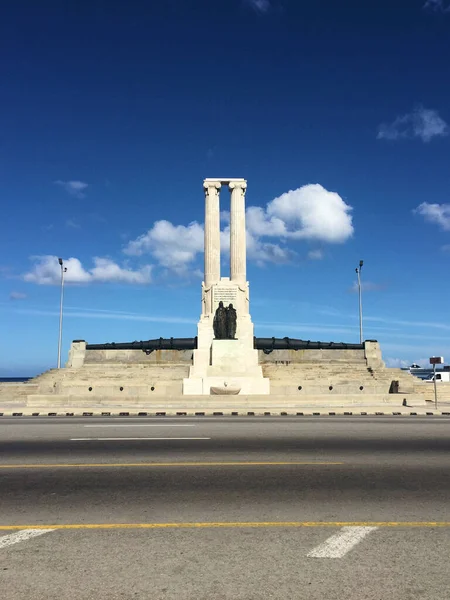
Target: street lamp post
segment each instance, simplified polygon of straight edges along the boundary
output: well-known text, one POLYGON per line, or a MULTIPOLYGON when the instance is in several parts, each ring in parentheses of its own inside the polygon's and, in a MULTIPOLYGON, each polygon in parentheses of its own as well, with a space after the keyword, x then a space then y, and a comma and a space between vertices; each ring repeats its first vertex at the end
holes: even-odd
POLYGON ((64 267, 62 258, 59 258, 58 260, 61 270, 61 282, 60 303, 60 307, 59 330, 58 353, 57 368, 60 369, 61 367, 61 356, 62 336, 63 314, 63 307, 64 285, 64 274, 68 268, 64 267))
POLYGON ((363 342, 363 334, 362 311, 362 301, 361 278, 361 270, 363 266, 363 260, 360 260, 359 265, 360 266, 355 269, 357 275, 358 281, 358 285, 359 307, 359 318, 360 340, 361 345, 363 342))

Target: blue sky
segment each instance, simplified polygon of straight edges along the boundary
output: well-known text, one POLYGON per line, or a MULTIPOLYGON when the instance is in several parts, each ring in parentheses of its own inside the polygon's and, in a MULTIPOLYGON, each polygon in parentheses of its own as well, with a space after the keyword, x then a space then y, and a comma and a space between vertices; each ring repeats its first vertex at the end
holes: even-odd
MULTIPOLYGON (((450 354, 449 261, 450 256, 449 77, 450 1, 380 0, 376 2, 324 0, 166 0, 162 2, 18 1, 3 7, 0 28, 0 196, 2 204, 0 275, 0 375, 32 375, 56 365, 60 277, 57 256, 63 257, 68 267, 65 302, 64 357, 73 338, 95 342, 195 336, 200 310, 204 197, 201 183, 205 177, 245 177, 249 183, 247 192, 251 309, 256 335, 358 342, 358 301, 354 289, 356 265, 363 258, 364 337, 380 340, 385 358, 391 366, 450 354)), ((222 193, 223 212, 229 208, 228 193, 222 193)))

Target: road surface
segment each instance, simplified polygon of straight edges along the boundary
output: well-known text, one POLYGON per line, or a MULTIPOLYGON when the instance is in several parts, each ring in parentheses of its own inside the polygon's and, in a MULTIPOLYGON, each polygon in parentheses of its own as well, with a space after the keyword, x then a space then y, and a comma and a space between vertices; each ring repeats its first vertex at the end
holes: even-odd
POLYGON ((340 599, 394 599, 449 600, 450 581, 447 564, 450 548, 450 419, 437 417, 357 417, 203 418, 3 418, 0 422, 0 588, 4 599, 120 599, 185 600, 340 599))

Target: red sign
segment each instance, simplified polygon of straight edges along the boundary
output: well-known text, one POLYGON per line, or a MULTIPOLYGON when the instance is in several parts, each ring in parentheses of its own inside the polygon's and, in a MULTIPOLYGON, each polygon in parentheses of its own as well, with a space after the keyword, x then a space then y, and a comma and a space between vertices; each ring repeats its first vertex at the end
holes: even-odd
POLYGON ((444 358, 442 357, 430 357, 430 363, 431 365, 438 364, 443 364, 444 360, 444 358))

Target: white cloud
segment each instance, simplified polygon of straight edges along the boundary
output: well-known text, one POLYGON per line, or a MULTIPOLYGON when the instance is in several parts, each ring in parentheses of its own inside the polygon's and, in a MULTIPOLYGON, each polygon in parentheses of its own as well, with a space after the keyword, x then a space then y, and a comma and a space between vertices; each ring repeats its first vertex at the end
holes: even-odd
POLYGON ((124 252, 129 255, 139 256, 145 253, 149 253, 156 258, 161 266, 174 271, 180 274, 186 273, 186 269, 195 259, 198 253, 203 252, 204 240, 204 233, 203 226, 196 222, 192 222, 187 226, 181 225, 175 226, 170 221, 162 220, 154 223, 153 227, 135 240, 129 242, 127 246, 124 248, 124 252))
MULTIPOLYGON (((42 285, 50 285, 59 284, 61 277, 61 269, 58 261, 58 257, 49 255, 30 257, 34 264, 32 270, 23 275, 24 280, 42 285)), ((67 269, 64 280, 68 283, 86 283, 90 281, 92 277, 83 267, 80 261, 76 258, 70 258, 64 261, 64 265, 67 269)))
MULTIPOLYGON (((332 243, 340 243, 346 241, 353 233, 352 217, 350 213, 352 209, 337 193, 329 191, 319 184, 311 184, 292 190, 269 202, 265 208, 253 206, 248 207, 246 212, 247 234, 247 258, 260 266, 266 263, 286 263, 292 260, 296 253, 286 245, 289 240, 311 240, 332 243), (280 244, 263 238, 280 238, 280 244)), ((151 229, 126 245, 123 250, 126 255, 138 256, 149 253, 158 261, 159 265, 180 275, 194 274, 193 265, 198 255, 203 252, 204 240, 204 226, 194 221, 187 226, 175 225, 168 221, 156 221, 151 229)), ((223 254, 229 253, 229 213, 225 210, 221 214, 221 219, 225 226, 221 233, 221 249, 223 254)), ((310 253, 310 258, 317 259, 322 258, 322 252, 317 250, 310 253)))
POLYGON ((390 124, 384 123, 380 125, 378 130, 377 139, 393 140, 419 138, 424 142, 428 142, 435 137, 443 137, 448 135, 449 129, 447 123, 441 118, 436 110, 430 109, 426 109, 422 106, 418 106, 410 113, 398 117, 390 124))
MULTIPOLYGON (((134 284, 146 284, 151 282, 151 273, 152 267, 147 265, 138 270, 133 270, 118 265, 110 259, 94 257, 94 268, 86 270, 78 259, 73 257, 63 261, 64 265, 67 269, 65 276, 65 282, 70 283, 115 282, 134 284)), ((61 269, 56 256, 47 255, 43 256, 32 257, 34 264, 32 270, 22 276, 25 281, 32 282, 41 285, 56 285, 60 283, 61 277, 61 269)))
POLYGON ((422 359, 411 361, 406 360, 398 358, 391 358, 389 357, 385 359, 386 366, 390 368, 407 368, 411 366, 411 364, 415 364, 421 367, 429 367, 429 359, 422 359))
POLYGON ((435 12, 450 12, 450 3, 447 2, 447 3, 442 0, 426 0, 425 5, 424 3, 423 7, 425 10, 429 10, 435 12))
POLYGON ((271 10, 272 6, 271 1, 269 0, 244 0, 244 3, 252 8, 252 9, 261 14, 266 14, 271 10))
POLYGON ((312 250, 308 252, 308 258, 312 260, 320 260, 324 258, 324 255, 322 250, 318 249, 316 250, 312 250))
POLYGON ((413 212, 417 213, 424 217, 426 221, 439 225, 442 229, 446 231, 450 231, 450 204, 432 204, 425 202, 417 207, 413 212))
POLYGON ((430 365, 429 358, 421 358, 414 361, 413 362, 418 365, 425 368, 427 367, 430 368, 430 365))
POLYGON ((388 357, 385 359, 385 363, 388 368, 404 368, 409 367, 411 363, 410 361, 398 358, 392 358, 388 357))
POLYGON ((85 190, 88 188, 89 184, 78 180, 73 180, 67 181, 57 180, 53 183, 60 186, 71 195, 78 198, 85 198, 85 190))
MULTIPOLYGON (((171 317, 152 315, 147 315, 136 313, 128 313, 120 311, 116 311, 82 308, 75 310, 69 307, 65 307, 64 318, 71 317, 76 318, 97 319, 106 319, 130 321, 137 321, 159 323, 182 324, 196 324, 199 318, 190 318, 171 316, 171 317)), ((13 312, 17 314, 23 314, 41 316, 55 316, 59 314, 59 311, 28 308, 26 309, 14 309, 13 312)))
POLYGON ((27 294, 20 292, 16 291, 12 291, 9 296, 11 300, 18 300, 25 299, 27 298, 27 294))
POLYGON ((226 210, 222 210, 221 212, 220 210, 220 221, 225 223, 229 223, 230 221, 230 211, 226 210))
POLYGON ((151 282, 152 265, 147 265, 137 270, 121 267, 118 264, 111 260, 106 258, 94 257, 94 262, 95 266, 90 271, 93 281, 106 282, 119 282, 133 284, 146 284, 151 282))
POLYGON ((318 240, 329 243, 342 243, 351 237, 354 231, 351 214, 352 207, 346 204, 339 194, 327 190, 319 184, 310 184, 285 193, 268 203, 265 210, 257 208, 253 211, 251 206, 248 211, 249 217, 247 226, 250 232, 260 236, 278 236, 284 238, 312 240, 318 240))
MULTIPOLYGON (((261 267, 267 263, 282 264, 290 262, 295 256, 295 252, 283 246, 270 242, 262 241, 258 235, 253 235, 247 226, 246 237, 246 241, 247 259, 261 267)), ((229 255, 230 249, 230 226, 228 225, 220 234, 221 238, 220 242, 222 255, 229 255)))
POLYGON ((247 232, 247 255, 249 260, 254 262, 261 267, 267 263, 282 264, 288 263, 295 257, 295 253, 289 249, 280 245, 268 242, 264 242, 257 238, 253 237, 247 232))
POLYGON ((413 361, 413 364, 419 365, 420 367, 425 368, 431 368, 429 360, 429 358, 420 358, 418 359, 413 361))
POLYGON ((247 208, 246 215, 246 222, 247 230, 257 237, 264 236, 286 236, 286 223, 281 219, 276 216, 268 214, 269 203, 265 209, 261 207, 251 206, 247 208))

